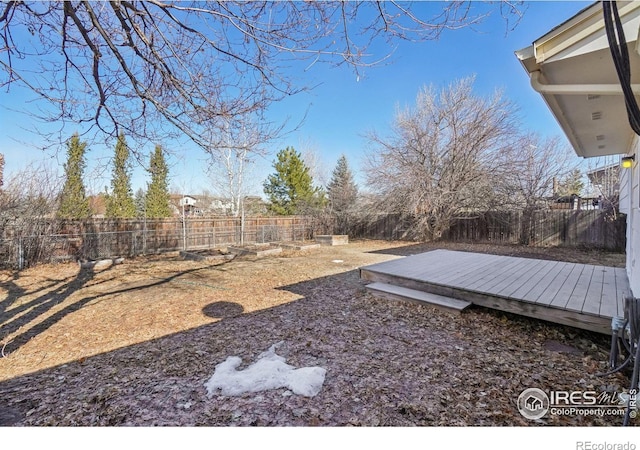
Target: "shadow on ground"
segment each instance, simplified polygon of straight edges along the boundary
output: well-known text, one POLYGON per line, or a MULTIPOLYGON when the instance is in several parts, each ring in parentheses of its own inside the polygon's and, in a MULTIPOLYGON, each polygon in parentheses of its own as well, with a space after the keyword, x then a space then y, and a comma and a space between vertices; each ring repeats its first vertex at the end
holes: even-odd
MULTIPOLYGON (((581 377, 592 383, 594 378, 585 372, 583 354, 556 354, 551 365, 540 363, 551 360, 543 341, 549 338, 583 349, 590 348, 589 334, 576 332, 569 336, 562 327, 550 326, 537 321, 473 311, 455 317, 424 306, 376 299, 364 293, 365 281, 359 279, 358 269, 279 287, 304 297, 298 301, 243 314, 234 302, 214 302, 201 312, 223 320, 196 328, 0 382, 0 425, 79 426, 155 425, 178 426, 329 426, 530 425, 515 409, 514 402, 523 386, 563 389, 572 388, 571 380, 581 377), (277 352, 295 367, 322 366, 328 371, 321 393, 310 399, 279 389, 235 397, 207 396, 204 385, 220 362, 233 355, 243 358, 242 370, 273 344, 282 342, 277 352), (482 408, 461 397, 460 392, 485 392, 482 408)), ((613 424, 616 419, 584 417, 576 419, 575 425, 613 424)))
MULTIPOLYGON (((200 268, 183 271, 164 278, 156 278, 157 281, 125 288, 109 290, 103 293, 82 297, 53 314, 48 315, 51 310, 68 299, 73 294, 85 287, 89 286, 93 287, 115 280, 114 276, 105 278, 96 283, 94 279, 97 273, 93 268, 81 268, 76 275, 62 280, 51 280, 48 284, 33 291, 28 291, 17 284, 21 272, 14 272, 11 280, 0 283, 0 287, 6 290, 7 294, 5 298, 0 301, 0 339, 2 356, 15 352, 31 339, 46 331, 65 317, 76 312, 89 303, 102 297, 128 293, 162 285, 175 281, 189 273, 198 272, 200 268), (43 293, 35 298, 23 304, 16 305, 24 295, 32 295, 39 292, 43 293), (3 343, 9 335, 21 331, 8 341, 3 343)), ((110 266, 99 273, 108 273, 115 266, 110 266)))

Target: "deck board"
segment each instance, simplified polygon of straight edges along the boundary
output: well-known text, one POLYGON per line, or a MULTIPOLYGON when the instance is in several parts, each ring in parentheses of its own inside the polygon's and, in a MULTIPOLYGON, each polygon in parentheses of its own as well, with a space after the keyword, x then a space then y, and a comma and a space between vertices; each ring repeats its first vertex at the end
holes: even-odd
POLYGON ((583 269, 574 289, 569 298, 564 308, 570 310, 579 312, 583 310, 583 308, 592 278, 594 266, 584 265, 583 269))
POLYGON ((605 271, 603 267, 594 266, 588 290, 585 296, 581 311, 585 313, 589 313, 599 315, 601 307, 601 303, 607 299, 603 299, 604 277, 605 271))
POLYGON ((504 260, 502 264, 497 264, 493 267, 489 268, 490 270, 484 275, 473 282, 464 286, 465 289, 483 291, 500 282, 503 277, 510 274, 520 266, 523 262, 519 261, 514 261, 509 258, 504 260))
POLYGON ((526 289, 524 286, 528 284, 533 280, 540 280, 538 273, 548 266, 549 261, 535 260, 536 264, 529 267, 518 277, 514 279, 512 283, 508 284, 495 293, 501 296, 510 297, 514 296, 515 292, 521 289, 526 289))
POLYGON ((561 263, 559 267, 557 267, 555 273, 549 273, 548 278, 552 280, 542 289, 534 289, 523 297, 526 300, 532 301, 541 305, 550 305, 552 301, 558 293, 566 281, 569 275, 577 264, 574 263, 561 263))
POLYGON ((521 258, 508 266, 502 271, 497 272, 492 276, 490 280, 485 283, 479 283, 476 287, 476 289, 489 293, 494 294, 498 292, 506 286, 508 286, 527 273, 529 269, 537 263, 537 260, 521 258))
POLYGON ((495 258, 491 258, 492 255, 486 255, 490 258, 484 258, 467 261, 465 265, 456 266, 454 269, 449 270, 449 272, 438 277, 438 282, 443 283, 451 283, 457 285, 467 282, 468 279, 471 274, 483 273, 487 270, 491 270, 492 265, 495 261, 495 258))
POLYGON ((509 297, 519 299, 526 301, 535 302, 539 294, 536 292, 541 292, 553 282, 554 277, 549 275, 560 264, 556 261, 547 261, 536 274, 531 276, 528 280, 517 289, 510 293, 509 297), (533 290, 534 294, 529 295, 533 290))
POLYGON ((465 285, 469 289, 474 289, 474 283, 483 279, 508 265, 508 260, 489 260, 482 258, 482 264, 475 270, 468 273, 459 275, 456 281, 456 285, 459 286, 465 285))
POLYGON ((617 307, 618 303, 617 301, 608 301, 611 299, 617 299, 617 292, 615 271, 611 268, 607 267, 603 275, 603 279, 602 296, 603 300, 600 305, 599 315, 604 316, 609 316, 614 317, 623 315, 623 311, 619 312, 617 307))
POLYGON ((584 264, 575 264, 572 269, 572 270, 567 276, 562 286, 550 302, 548 306, 551 306, 563 309, 567 306, 568 301, 579 281, 582 272, 584 268, 584 264))
POLYGON ((360 268, 361 277, 368 280, 385 282, 468 301, 478 305, 608 334, 612 317, 622 316, 624 312, 624 298, 630 294, 629 284, 625 269, 576 263, 443 250, 437 250, 360 268))

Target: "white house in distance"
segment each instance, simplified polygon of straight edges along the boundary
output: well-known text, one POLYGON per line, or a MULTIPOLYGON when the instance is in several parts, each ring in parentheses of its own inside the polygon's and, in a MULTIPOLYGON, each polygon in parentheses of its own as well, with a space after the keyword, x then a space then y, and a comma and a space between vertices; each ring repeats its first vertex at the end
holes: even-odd
MULTIPOLYGON (((539 92, 566 135, 577 155, 585 158, 617 154, 635 159, 628 168, 621 168, 619 192, 620 200, 620 210, 627 215, 626 269, 633 297, 640 297, 640 191, 639 187, 640 171, 640 137, 633 130, 630 124, 620 80, 617 73, 606 33, 602 1, 588 7, 533 42, 531 46, 515 52, 531 79, 532 88, 539 92)), ((630 88, 638 98, 640 91, 640 2, 618 2, 617 7, 628 48, 630 72, 630 88)))

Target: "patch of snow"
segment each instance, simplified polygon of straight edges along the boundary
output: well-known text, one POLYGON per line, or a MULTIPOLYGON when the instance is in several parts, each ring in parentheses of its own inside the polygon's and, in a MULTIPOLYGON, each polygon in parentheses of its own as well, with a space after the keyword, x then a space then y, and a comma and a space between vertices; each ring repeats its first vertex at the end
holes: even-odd
POLYGON ((222 395, 229 396, 237 396, 249 392, 255 392, 286 387, 295 394, 309 397, 313 397, 319 393, 323 385, 327 369, 320 367, 310 367, 296 368, 287 364, 284 358, 276 354, 275 350, 282 342, 271 346, 267 351, 260 354, 256 362, 243 370, 236 370, 242 362, 241 358, 234 356, 230 356, 223 362, 217 365, 213 375, 205 384, 209 399, 219 390, 222 395))
POLYGON ((336 260, 332 260, 333 263, 341 263, 345 261, 337 259, 336 260))

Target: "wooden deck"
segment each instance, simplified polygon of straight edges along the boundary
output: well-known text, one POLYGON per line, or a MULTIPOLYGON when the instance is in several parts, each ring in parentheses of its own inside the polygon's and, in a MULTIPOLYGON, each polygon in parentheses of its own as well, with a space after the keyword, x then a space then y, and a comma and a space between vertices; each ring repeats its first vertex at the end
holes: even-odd
POLYGON ((624 317, 624 298, 629 295, 629 284, 625 269, 592 265, 524 258, 443 250, 436 250, 360 268, 360 275, 363 279, 411 288, 464 300, 481 306, 607 334, 611 332, 611 319, 615 316, 624 317))

